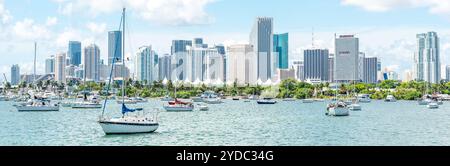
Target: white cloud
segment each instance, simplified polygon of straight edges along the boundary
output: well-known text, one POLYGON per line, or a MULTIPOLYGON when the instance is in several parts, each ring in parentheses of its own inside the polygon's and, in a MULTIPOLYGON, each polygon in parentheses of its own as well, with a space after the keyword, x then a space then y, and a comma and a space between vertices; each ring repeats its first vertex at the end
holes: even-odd
POLYGON ((100 14, 106 14, 116 12, 116 13, 120 12, 122 7, 126 6, 130 11, 137 14, 141 18, 145 20, 160 24, 171 25, 188 25, 207 24, 213 21, 213 19, 205 10, 207 5, 215 1, 216 0, 97 0, 93 1, 89 0, 76 0, 72 1, 62 0, 53 0, 56 2, 60 3, 59 13, 66 15, 70 15, 74 12, 82 12, 91 15, 96 16, 100 14))
POLYGON ((101 34, 106 32, 106 25, 107 27, 106 23, 101 23, 99 24, 94 22, 90 22, 86 24, 86 26, 89 30, 91 32, 95 34, 101 34))
POLYGON ((3 0, 0 0, 0 22, 1 24, 5 24, 11 21, 12 19, 12 17, 9 11, 9 10, 6 9, 4 5, 3 0))
POLYGON ((17 37, 21 39, 29 40, 40 39, 49 39, 50 37, 50 32, 47 28, 46 26, 37 24, 34 21, 34 20, 26 18, 24 20, 16 22, 14 26, 13 27, 13 31, 15 35, 15 37, 17 37))
POLYGON ((52 26, 57 24, 58 23, 58 19, 55 17, 48 17, 46 22, 46 26, 52 26))
POLYGON ((342 0, 340 4, 351 6, 355 6, 360 7, 368 11, 379 12, 383 12, 388 11, 399 8, 428 8, 430 13, 439 14, 450 14, 450 0, 342 0))

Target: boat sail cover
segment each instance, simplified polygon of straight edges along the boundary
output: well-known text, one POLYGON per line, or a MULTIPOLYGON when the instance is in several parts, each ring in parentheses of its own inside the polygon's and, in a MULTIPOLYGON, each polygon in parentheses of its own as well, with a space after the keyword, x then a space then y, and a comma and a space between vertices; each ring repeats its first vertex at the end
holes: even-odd
POLYGON ((125 106, 127 105, 123 104, 122 105, 122 114, 126 114, 126 113, 139 111, 139 109, 131 109, 125 106))

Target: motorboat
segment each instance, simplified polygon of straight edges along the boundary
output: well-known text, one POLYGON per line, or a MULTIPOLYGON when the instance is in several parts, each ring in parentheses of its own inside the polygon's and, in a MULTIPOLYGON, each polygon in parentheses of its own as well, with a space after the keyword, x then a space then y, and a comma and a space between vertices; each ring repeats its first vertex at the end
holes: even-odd
POLYGON ((331 116, 349 116, 349 109, 345 103, 341 101, 342 102, 332 103, 327 106, 327 110, 326 115, 331 116))
POLYGON ((259 104, 276 104, 277 102, 277 101, 270 98, 265 98, 261 100, 258 100, 257 103, 259 104))
POLYGON ((349 110, 354 111, 361 111, 362 109, 361 105, 358 104, 358 103, 354 103, 348 106, 349 110))
POLYGON ((180 101, 177 99, 175 99, 175 101, 168 102, 168 105, 164 106, 164 109, 169 112, 189 112, 194 110, 194 105, 192 103, 188 102, 184 102, 180 101))
POLYGON ((51 104, 51 101, 44 99, 35 99, 30 101, 26 104, 20 105, 15 105, 16 109, 20 112, 38 112, 55 111, 59 111, 59 107, 60 108, 58 104, 51 104))
POLYGON ((211 104, 219 104, 223 103, 222 99, 218 97, 214 98, 204 98, 203 101, 204 103, 211 104))
POLYGON ((371 101, 370 95, 366 94, 359 94, 357 98, 360 103, 370 103, 371 101))
POLYGON ((87 101, 83 101, 79 102, 76 102, 70 105, 74 109, 97 109, 102 108, 102 104, 98 103, 99 102, 87 101))
POLYGON ((395 97, 392 95, 388 95, 385 100, 385 102, 396 102, 397 101, 395 97))
POLYGON ((257 100, 260 98, 256 95, 252 95, 247 98, 250 100, 257 100))
POLYGON ((432 102, 432 100, 427 98, 425 99, 418 99, 418 104, 421 105, 427 105, 432 102))
POLYGON ((438 103, 436 102, 430 102, 427 106, 427 108, 432 109, 438 109, 439 107, 438 103))
POLYGON ((201 111, 208 111, 209 109, 210 108, 206 105, 198 105, 198 109, 201 111))
POLYGON ((237 101, 241 100, 240 99, 239 97, 233 97, 232 100, 237 101))

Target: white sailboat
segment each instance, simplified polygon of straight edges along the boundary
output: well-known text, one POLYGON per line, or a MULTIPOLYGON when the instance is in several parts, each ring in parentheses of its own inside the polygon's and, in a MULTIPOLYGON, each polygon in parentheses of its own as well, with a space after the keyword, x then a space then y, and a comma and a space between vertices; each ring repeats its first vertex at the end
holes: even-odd
MULTIPOLYGON (((105 100, 102 114, 98 122, 102 128, 105 134, 127 134, 146 133, 150 133, 155 131, 158 129, 159 125, 157 118, 157 112, 154 113, 153 116, 147 116, 150 114, 146 114, 143 109, 131 109, 126 106, 125 101, 125 85, 126 87, 125 79, 123 79, 122 86, 122 105, 121 103, 122 117, 113 118, 105 117, 104 114, 106 109, 107 99, 105 100), (140 113, 135 113, 139 111, 140 113), (129 115, 133 113, 133 115, 129 115)), ((122 45, 123 43, 123 51, 122 58, 123 66, 125 66, 125 17, 125 13, 126 9, 124 7, 121 23, 123 30, 122 45)), ((111 65, 111 70, 108 91, 111 84, 112 74, 114 66, 115 65, 111 65)), ((124 74, 124 71, 122 67, 122 74, 124 74)), ((112 63, 114 64, 115 59, 112 63)))

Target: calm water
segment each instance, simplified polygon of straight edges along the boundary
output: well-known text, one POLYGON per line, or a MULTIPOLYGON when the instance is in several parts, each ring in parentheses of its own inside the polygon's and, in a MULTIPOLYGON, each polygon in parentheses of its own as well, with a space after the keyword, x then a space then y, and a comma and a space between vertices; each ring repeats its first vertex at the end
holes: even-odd
MULTIPOLYGON (((218 145, 283 146, 310 145, 314 146, 335 145, 450 145, 450 103, 446 103, 437 110, 429 110, 424 106, 420 106, 415 102, 403 101, 395 103, 386 103, 379 101, 363 104, 363 111, 351 113, 350 117, 329 117, 324 115, 327 102, 308 104, 304 104, 298 101, 294 102, 285 102, 281 101, 275 105, 258 105, 254 102, 248 103, 241 101, 226 100, 226 103, 219 105, 210 105, 210 111, 206 112, 197 111, 185 113, 174 113, 162 112, 159 117, 160 121, 160 127, 155 134, 105 136, 101 128, 96 122, 101 112, 100 110, 75 110, 63 108, 60 112, 44 112, 40 113, 28 112, 17 112, 10 102, 0 102, 0 145, 53 145, 59 145, 70 146, 74 145, 89 146, 93 145, 152 146, 164 146, 181 145, 185 146, 198 145, 218 145)), ((150 109, 154 107, 162 107, 163 102, 157 101, 149 101, 151 102, 138 106, 150 109)), ((115 114, 119 112, 119 105, 110 104, 111 109, 116 109, 115 114)))

